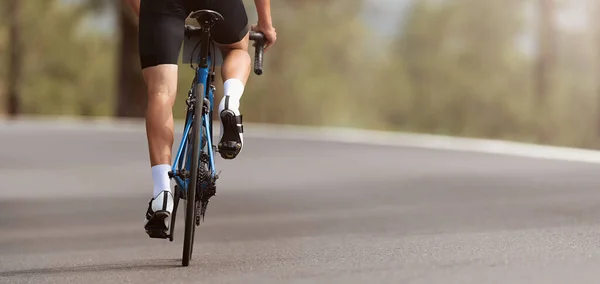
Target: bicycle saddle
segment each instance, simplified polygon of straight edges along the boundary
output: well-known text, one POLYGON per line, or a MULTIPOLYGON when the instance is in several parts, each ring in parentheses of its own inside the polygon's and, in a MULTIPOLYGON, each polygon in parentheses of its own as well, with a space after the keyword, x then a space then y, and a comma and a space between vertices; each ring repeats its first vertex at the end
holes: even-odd
POLYGON ((200 24, 205 23, 213 23, 221 21, 225 20, 224 19, 224 17, 219 13, 215 11, 206 9, 202 9, 204 10, 199 10, 195 11, 190 14, 190 18, 193 18, 197 20, 200 24))

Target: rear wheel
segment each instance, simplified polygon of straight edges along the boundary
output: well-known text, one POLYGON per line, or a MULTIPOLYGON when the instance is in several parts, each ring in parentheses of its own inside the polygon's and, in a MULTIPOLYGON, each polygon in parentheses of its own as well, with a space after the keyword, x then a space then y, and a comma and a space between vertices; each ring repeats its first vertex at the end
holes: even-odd
POLYGON ((196 192, 198 177, 198 171, 200 156, 200 139, 202 131, 202 105, 204 94, 204 87, 202 84, 198 84, 194 89, 196 101, 194 108, 195 108, 195 113, 192 125, 190 140, 190 145, 192 148, 190 174, 187 190, 187 196, 185 220, 185 231, 182 262, 183 266, 188 266, 192 256, 195 231, 197 210, 196 197, 196 192))

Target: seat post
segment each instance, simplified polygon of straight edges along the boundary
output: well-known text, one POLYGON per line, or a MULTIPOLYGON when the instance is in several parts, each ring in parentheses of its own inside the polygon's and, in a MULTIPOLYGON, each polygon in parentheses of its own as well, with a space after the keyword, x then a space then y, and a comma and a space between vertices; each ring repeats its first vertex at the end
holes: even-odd
POLYGON ((210 26, 206 25, 202 25, 201 37, 201 41, 200 58, 199 67, 202 68, 208 68, 208 59, 210 42, 210 26))
POLYGON ((213 26, 218 22, 224 20, 223 16, 219 13, 215 11, 209 10, 200 10, 192 13, 191 17, 195 18, 202 28, 201 29, 201 47, 200 60, 199 64, 200 68, 208 68, 208 60, 210 41, 210 31, 213 26))

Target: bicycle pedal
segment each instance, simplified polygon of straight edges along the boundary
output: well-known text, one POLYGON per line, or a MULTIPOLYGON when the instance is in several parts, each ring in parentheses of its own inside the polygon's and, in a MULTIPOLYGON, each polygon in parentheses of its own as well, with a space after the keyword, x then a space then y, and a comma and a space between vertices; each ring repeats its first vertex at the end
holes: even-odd
POLYGON ((225 152, 226 151, 220 152, 220 153, 223 158, 230 159, 235 159, 233 158, 237 157, 237 153, 233 152, 230 150, 225 152))
POLYGON ((150 238, 158 238, 163 239, 168 238, 168 234, 169 226, 166 221, 167 218, 170 218, 170 213, 165 211, 159 211, 154 213, 152 217, 144 227, 146 232, 150 238))
POLYGON ((149 236, 150 238, 159 239, 169 239, 170 237, 170 236, 166 231, 160 230, 146 230, 146 232, 149 236))

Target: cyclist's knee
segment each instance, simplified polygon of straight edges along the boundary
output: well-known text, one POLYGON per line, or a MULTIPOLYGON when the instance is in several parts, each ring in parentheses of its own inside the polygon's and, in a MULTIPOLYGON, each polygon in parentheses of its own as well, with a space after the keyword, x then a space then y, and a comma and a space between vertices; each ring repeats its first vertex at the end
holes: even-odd
POLYGON ((165 64, 144 68, 142 71, 143 76, 146 83, 148 95, 148 103, 154 105, 154 104, 165 105, 174 105, 177 90, 178 66, 173 64, 165 64))

